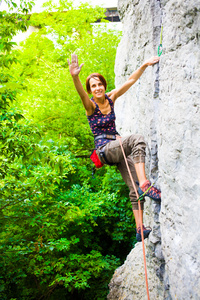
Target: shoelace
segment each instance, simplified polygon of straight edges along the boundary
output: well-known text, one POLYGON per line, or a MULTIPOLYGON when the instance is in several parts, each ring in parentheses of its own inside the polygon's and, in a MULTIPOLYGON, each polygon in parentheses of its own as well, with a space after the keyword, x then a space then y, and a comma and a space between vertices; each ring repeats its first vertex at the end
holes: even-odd
POLYGON ((152 185, 149 181, 149 184, 148 182, 144 188, 139 188, 142 190, 143 194, 144 195, 140 195, 143 196, 148 193, 150 194, 148 195, 151 195, 156 198, 160 198, 161 197, 161 193, 157 188, 153 186, 154 182, 152 185))

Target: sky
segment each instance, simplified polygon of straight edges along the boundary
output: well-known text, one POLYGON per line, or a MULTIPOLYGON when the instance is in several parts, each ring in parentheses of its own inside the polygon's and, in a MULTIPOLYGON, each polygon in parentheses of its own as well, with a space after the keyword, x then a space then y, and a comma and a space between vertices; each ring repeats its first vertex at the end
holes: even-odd
MULTIPOLYGON (((75 0, 73 1, 75 4, 79 4, 81 2, 86 3, 84 2, 89 2, 91 4, 95 6, 97 5, 109 8, 110 7, 117 7, 117 4, 118 0, 75 0)), ((47 1, 45 0, 35 0, 35 5, 32 11, 35 12, 41 12, 42 10, 42 4, 47 1)), ((7 6, 4 0, 0 0, 0 10, 7 10, 7 6)), ((54 0, 55 2, 57 1, 55 0, 54 0)))

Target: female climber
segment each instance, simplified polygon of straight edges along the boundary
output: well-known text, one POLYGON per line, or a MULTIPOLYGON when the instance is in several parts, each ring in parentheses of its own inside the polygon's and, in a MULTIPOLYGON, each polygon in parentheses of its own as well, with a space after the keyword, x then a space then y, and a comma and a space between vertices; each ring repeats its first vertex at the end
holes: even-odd
MULTIPOLYGON (((143 229, 144 238, 148 237, 151 231, 151 228, 146 228, 143 224, 143 218, 144 200, 141 200, 141 212, 142 216, 139 215, 139 211, 137 198, 129 176, 118 137, 119 135, 116 129, 115 122, 115 116, 114 107, 115 101, 129 89, 140 77, 147 67, 158 63, 159 57, 155 56, 149 59, 138 68, 121 87, 117 88, 106 94, 107 83, 104 77, 98 73, 94 73, 88 76, 86 80, 86 85, 87 93, 84 89, 79 78, 79 74, 83 65, 82 63, 79 67, 78 58, 77 54, 72 54, 71 58, 71 62, 68 60, 70 74, 71 74, 75 87, 83 103, 91 130, 94 136, 94 140, 97 158, 100 164, 115 164, 119 170, 125 182, 129 188, 130 192, 129 194, 135 219, 136 223, 136 237, 137 241, 141 241, 141 225, 143 229), (88 94, 92 94, 93 97, 90 99, 88 94)), ((145 172, 145 151, 146 145, 144 139, 141 135, 132 134, 126 137, 120 137, 134 181, 138 180, 139 184, 138 192, 141 195, 150 187, 150 188, 145 195, 155 200, 160 201, 161 199, 161 192, 155 187, 147 180, 145 172)))

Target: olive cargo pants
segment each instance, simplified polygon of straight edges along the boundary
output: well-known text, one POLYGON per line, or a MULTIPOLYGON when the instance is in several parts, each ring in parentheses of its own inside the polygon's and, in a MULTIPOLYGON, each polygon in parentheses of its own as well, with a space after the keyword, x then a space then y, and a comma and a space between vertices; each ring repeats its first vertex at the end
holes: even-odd
MULTIPOLYGON (((105 163, 100 155, 99 155, 102 150, 105 155, 108 162, 116 165, 120 172, 124 181, 128 186, 130 191, 129 195, 133 210, 138 210, 138 203, 137 199, 126 165, 121 148, 120 144, 119 139, 115 139, 117 140, 112 140, 108 143, 98 148, 96 152, 101 162, 105 163)), ((137 181, 137 177, 135 169, 134 164, 139 163, 144 163, 145 159, 146 151, 145 153, 146 145, 143 136, 139 135, 131 135, 126 137, 122 137, 121 140, 124 151, 127 158, 128 163, 134 182, 137 181)), ((141 208, 143 211, 144 205, 144 201, 141 201, 141 208)))

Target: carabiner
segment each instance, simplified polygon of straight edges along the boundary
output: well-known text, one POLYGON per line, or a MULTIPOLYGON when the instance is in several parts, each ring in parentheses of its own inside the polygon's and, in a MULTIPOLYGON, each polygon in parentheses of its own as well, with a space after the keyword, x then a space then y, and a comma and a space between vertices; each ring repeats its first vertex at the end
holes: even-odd
POLYGON ((162 53, 162 45, 161 43, 158 47, 157 55, 160 57, 162 53))

